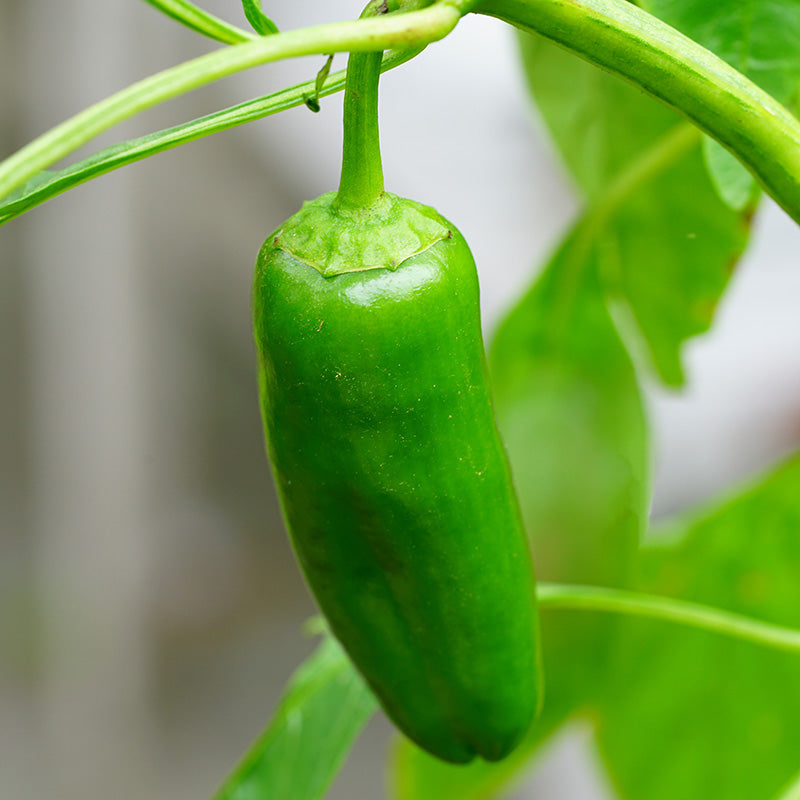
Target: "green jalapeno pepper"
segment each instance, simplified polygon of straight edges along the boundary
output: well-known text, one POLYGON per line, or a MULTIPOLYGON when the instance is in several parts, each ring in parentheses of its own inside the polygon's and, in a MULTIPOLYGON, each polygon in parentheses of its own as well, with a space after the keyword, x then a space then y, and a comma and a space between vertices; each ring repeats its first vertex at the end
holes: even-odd
MULTIPOLYGON (((541 699, 535 587, 529 549, 492 406, 480 322, 477 273, 468 245, 455 227, 430 208, 383 192, 382 173, 367 191, 369 202, 350 202, 344 189, 309 203, 266 241, 257 260, 253 289, 253 310, 263 419, 270 458, 290 538, 310 588, 331 627, 393 721, 415 742, 438 757, 453 762, 502 758, 512 750, 530 726, 541 699)), ((348 171, 346 128, 343 185, 348 171)), ((363 163, 357 178, 364 187, 363 163)))

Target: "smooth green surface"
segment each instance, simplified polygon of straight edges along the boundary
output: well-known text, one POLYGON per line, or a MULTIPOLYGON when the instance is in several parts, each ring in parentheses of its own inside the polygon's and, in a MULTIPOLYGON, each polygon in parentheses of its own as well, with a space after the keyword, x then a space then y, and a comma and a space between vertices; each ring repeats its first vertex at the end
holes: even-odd
POLYGON ((775 797, 774 800, 800 800, 800 773, 798 773, 775 797))
POLYGON ((563 159, 588 200, 585 258, 595 260, 606 292, 627 303, 662 380, 676 386, 684 380, 680 351, 685 340, 709 329, 717 305, 747 240, 749 214, 735 212, 719 198, 703 165, 699 137, 675 113, 614 76, 600 70, 538 37, 525 36, 522 40, 523 61, 531 91, 563 159))
MULTIPOLYGON (((773 800, 797 772, 800 731, 800 659, 797 654, 781 654, 743 643, 647 621, 625 620, 599 721, 599 744, 611 776, 623 800, 669 800, 719 797, 728 800, 773 800)), ((796 457, 750 489, 724 503, 683 517, 661 532, 661 543, 648 546, 642 557, 636 587, 641 591, 704 603, 794 628, 800 627, 800 503, 800 458, 796 457)))
POLYGON ((349 660, 334 639, 327 637, 316 651, 294 674, 269 725, 254 743, 243 759, 214 796, 214 800, 316 800, 323 797, 356 738, 376 708, 375 700, 360 677, 353 670, 349 660))
POLYGON ((478 755, 491 760, 506 755, 527 731, 540 701, 534 584, 529 550, 492 408, 480 326, 477 276, 470 251, 456 228, 441 219, 452 235, 405 261, 399 269, 347 273, 328 278, 266 242, 257 262, 253 293, 254 322, 264 420, 271 460, 292 542, 310 587, 332 628, 392 718, 405 733, 442 758, 463 763, 478 755))

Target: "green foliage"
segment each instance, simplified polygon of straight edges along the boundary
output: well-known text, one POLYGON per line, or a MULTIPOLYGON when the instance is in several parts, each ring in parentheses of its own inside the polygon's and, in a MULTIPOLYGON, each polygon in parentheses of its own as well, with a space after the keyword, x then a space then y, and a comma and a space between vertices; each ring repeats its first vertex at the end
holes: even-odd
POLYGON ((592 232, 592 248, 586 248, 587 258, 594 258, 607 291, 627 301, 664 382, 675 386, 684 382, 679 350, 686 339, 709 329, 713 313, 746 242, 749 213, 732 211, 717 195, 701 160, 699 141, 675 113, 630 86, 537 37, 525 36, 522 40, 523 61, 531 90, 559 151, 589 203, 589 212, 603 216, 592 232))
POLYGON ((353 742, 375 709, 375 701, 338 644, 327 636, 314 654, 296 671, 289 684, 271 722, 215 796, 213 800, 256 800, 260 798, 279 798, 283 800, 315 800, 322 797, 342 764, 353 742))
MULTIPOLYGON (((790 779, 800 764, 800 662, 796 654, 778 653, 750 644, 660 623, 626 619, 618 638, 598 720, 598 742, 609 772, 623 800, 663 800, 709 798, 732 800, 771 800, 790 779)), ((723 504, 676 520, 642 551, 635 587, 647 592, 701 602, 796 628, 800 627, 800 504, 800 457, 796 457, 755 486, 723 504)))
POLYGON ((753 177, 741 163, 728 151, 717 142, 707 137, 703 137, 703 154, 710 177, 715 189, 723 201, 731 208, 737 211, 741 211, 756 204, 759 191, 757 184, 753 177))
MULTIPOLYGON (((642 0, 639 4, 646 10, 665 21, 711 50, 782 102, 794 106, 799 98, 800 82, 800 0, 761 1, 763 0, 707 0, 700 2, 665 0, 642 0)), ((742 209, 751 200, 756 189, 755 180, 743 166, 717 143, 707 138, 704 144, 707 166, 720 196, 734 209, 742 209)))
POLYGON ((640 0, 640 6, 714 52, 782 102, 787 103, 797 100, 800 81, 800 0, 652 0, 640 0))

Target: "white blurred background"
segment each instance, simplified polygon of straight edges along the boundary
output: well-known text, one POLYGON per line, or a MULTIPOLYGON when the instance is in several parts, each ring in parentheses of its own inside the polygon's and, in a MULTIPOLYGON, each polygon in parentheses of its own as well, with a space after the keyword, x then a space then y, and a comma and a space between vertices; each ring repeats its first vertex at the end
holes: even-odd
MULTIPOLYGON (((12 800, 91 800, 155 798, 198 800, 208 797, 269 717, 285 680, 314 645, 299 630, 314 610, 287 546, 262 445, 249 322, 250 269, 263 238, 303 201, 336 186, 339 168, 341 97, 333 97, 317 116, 302 108, 170 152, 76 189, 0 230, 0 796, 12 800)), ((435 206, 458 225, 474 249, 482 282, 484 319, 489 333, 558 239, 578 203, 525 96, 511 31, 493 20, 468 18, 450 38, 382 81, 382 126, 387 188, 435 206)), ((719 312, 715 332, 687 347, 689 386, 679 395, 648 387, 656 443, 654 514, 665 514, 706 498, 767 466, 800 442, 800 231, 781 211, 765 203, 749 251, 719 312)), ((163 17, 143 2, 0 0, 0 155, 8 154, 40 132, 119 87, 216 46, 163 17)), ((182 98, 111 131, 82 153, 314 77, 323 59, 307 59, 262 68, 182 98)), ((602 782, 586 731, 575 729, 549 747, 542 767, 512 797, 602 800, 612 795, 602 782)), ((380 799, 390 727, 376 718, 329 795, 334 800, 380 799)), ((355 17, 360 4, 341 0, 264 3, 282 28, 355 17)), ((239 0, 206 0, 205 8, 243 24, 239 0)))

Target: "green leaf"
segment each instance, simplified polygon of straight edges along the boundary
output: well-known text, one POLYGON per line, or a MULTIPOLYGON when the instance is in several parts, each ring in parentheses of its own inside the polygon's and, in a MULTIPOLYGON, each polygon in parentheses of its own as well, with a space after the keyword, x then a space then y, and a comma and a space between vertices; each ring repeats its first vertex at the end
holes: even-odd
POLYGON ((261 0, 242 0, 243 9, 247 20, 256 32, 260 35, 268 35, 280 32, 274 22, 265 15, 262 8, 261 0))
POLYGON ((587 196, 592 213, 599 218, 595 231, 600 271, 606 290, 627 301, 661 378, 670 385, 680 385, 684 378, 679 353, 685 340, 709 329, 716 306, 747 240, 750 211, 735 212, 718 197, 702 161, 699 135, 673 112, 631 86, 536 37, 522 38, 522 53, 531 90, 565 162, 587 196))
MULTIPOLYGON (((654 622, 628 619, 619 629, 615 659, 597 724, 599 745, 613 781, 624 800, 664 800, 708 798, 731 800, 775 800, 797 772, 800 735, 800 660, 796 654, 786 654, 718 636, 654 622)), ((800 494, 800 457, 795 457, 754 487, 718 507, 680 519, 667 528, 642 553, 637 584, 642 591, 705 603, 794 628, 800 627, 800 494)))
MULTIPOLYGON (((699 147, 694 147, 674 164, 634 191, 599 238, 603 256, 602 270, 607 289, 625 298, 647 343, 662 380, 669 385, 681 385, 684 381, 681 353, 682 344, 689 338, 705 332, 711 327, 715 310, 747 242, 751 215, 748 211, 736 212, 719 198, 706 171, 699 147)), ((672 129, 663 142, 668 152, 670 139, 680 136, 680 127, 672 129)))
MULTIPOLYGON (((783 103, 795 101, 800 87, 800 0, 664 0, 642 0, 639 5, 717 54, 783 103)), ((730 162, 738 163, 732 155, 726 160, 718 155, 707 159, 707 165, 721 197, 735 208, 743 208, 757 187, 754 179, 742 166, 737 170, 730 162)))
POLYGON ((333 780, 353 743, 376 708, 375 700, 341 648, 332 638, 327 637, 317 650, 293 675, 272 721, 215 796, 213 800, 260 800, 265 797, 286 800, 315 800, 322 797, 333 780))
MULTIPOLYGON (((496 409, 511 461, 526 526, 530 532, 538 580, 624 584, 646 517, 648 501, 647 430, 633 366, 611 320, 597 282, 595 252, 590 249, 588 261, 583 226, 579 226, 538 281, 501 326, 491 351, 496 409)), ((590 704, 600 685, 603 658, 616 621, 610 618, 582 617, 548 609, 541 614, 546 691, 543 713, 520 748, 499 764, 476 763, 458 768, 437 761, 407 742, 400 743, 394 765, 394 792, 399 800, 480 800, 493 796, 527 765, 541 745, 572 714, 590 704)))
POLYGON ((194 31, 226 44, 235 44, 250 41, 253 37, 248 33, 220 19, 198 7, 188 0, 144 0, 163 13, 194 31))
POLYGON ((703 156, 713 184, 720 197, 731 209, 741 211, 755 204, 759 188, 754 178, 744 166, 729 152, 714 140, 703 136, 703 156))

